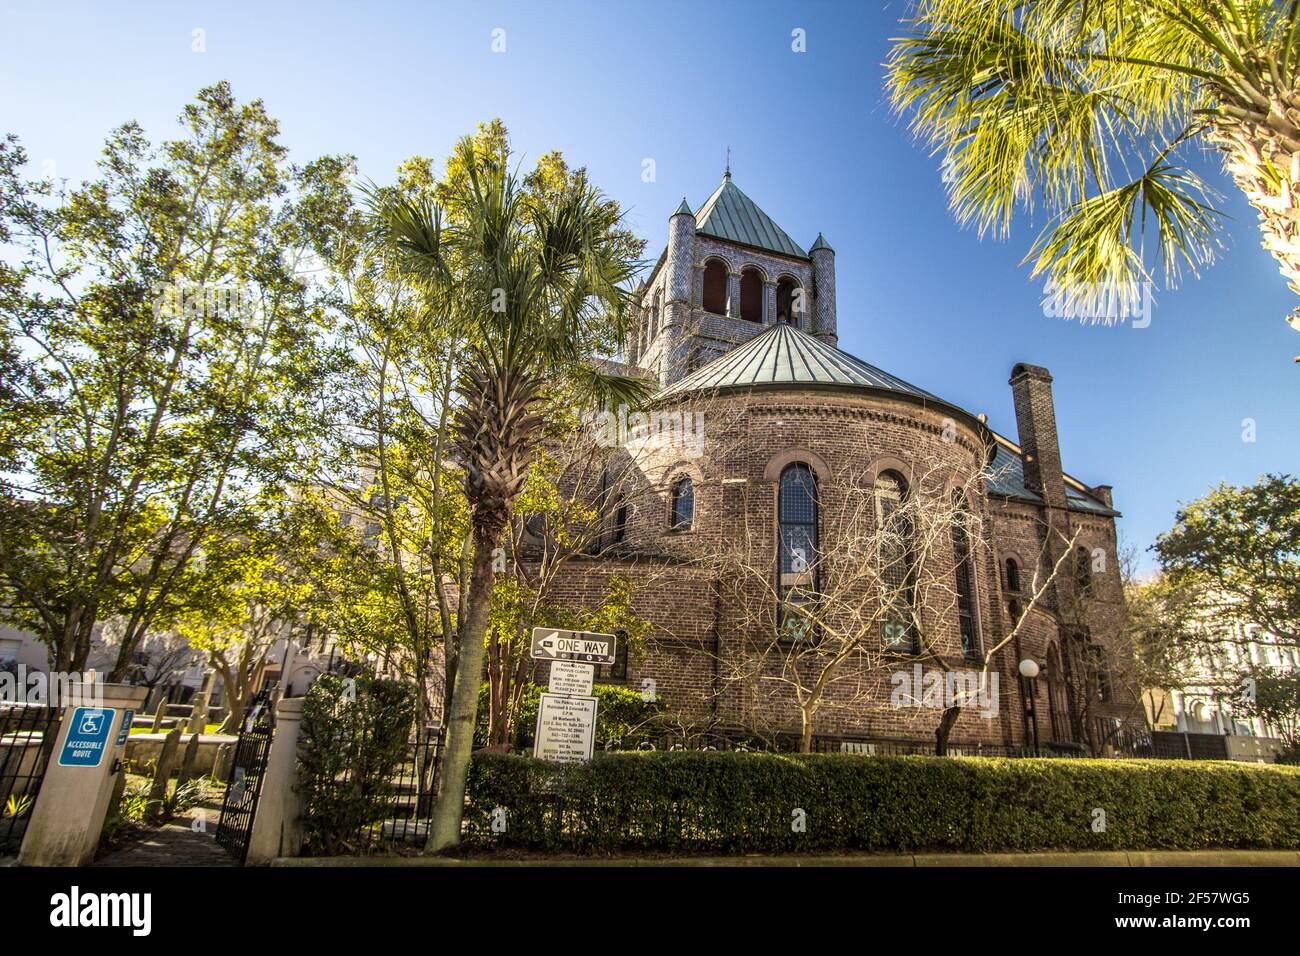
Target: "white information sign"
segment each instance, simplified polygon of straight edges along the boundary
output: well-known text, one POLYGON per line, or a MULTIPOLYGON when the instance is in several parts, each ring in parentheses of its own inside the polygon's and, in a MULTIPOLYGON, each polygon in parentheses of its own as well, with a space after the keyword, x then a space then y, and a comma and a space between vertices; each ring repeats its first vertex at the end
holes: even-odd
POLYGON ((556 660, 551 663, 550 668, 548 689, 551 694, 584 697, 591 696, 595 669, 593 665, 577 662, 556 660))
POLYGON ((559 762, 581 762, 591 760, 593 752, 597 702, 595 697, 565 696, 546 693, 540 695, 540 701, 534 747, 534 757, 559 762))

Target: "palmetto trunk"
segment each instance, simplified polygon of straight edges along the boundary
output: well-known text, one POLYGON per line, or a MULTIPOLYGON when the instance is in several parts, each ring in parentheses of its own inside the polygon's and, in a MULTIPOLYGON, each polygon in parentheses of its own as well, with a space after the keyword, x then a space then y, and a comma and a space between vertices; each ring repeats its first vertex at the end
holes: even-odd
MULTIPOLYGON (((1271 88, 1264 92, 1271 104, 1266 111, 1262 105, 1238 103, 1222 106, 1210 137, 1225 154, 1225 166, 1235 182, 1257 211, 1264 246, 1279 263, 1279 270, 1294 293, 1300 296, 1300 97, 1295 90, 1271 88)), ((1293 327, 1300 329, 1300 310, 1299 306, 1288 319, 1293 327)))
POLYGON ((543 420, 532 414, 541 382, 533 376, 508 369, 492 373, 481 368, 467 373, 463 387, 467 404, 458 421, 458 443, 464 459, 467 498, 470 502, 474 555, 467 591, 466 614, 460 623, 459 651, 440 769, 441 777, 426 849, 435 852, 458 844, 485 656, 485 634, 494 581, 494 551, 509 520, 511 504, 522 489, 543 420))

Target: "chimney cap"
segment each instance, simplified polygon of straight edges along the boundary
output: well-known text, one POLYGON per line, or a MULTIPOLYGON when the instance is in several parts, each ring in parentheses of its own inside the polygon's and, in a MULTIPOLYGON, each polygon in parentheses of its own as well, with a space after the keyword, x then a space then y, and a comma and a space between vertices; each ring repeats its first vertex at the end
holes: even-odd
POLYGON ((1053 380, 1050 373, 1046 368, 1024 363, 1018 363, 1013 367, 1009 384, 1014 384, 1016 380, 1022 377, 1036 378, 1049 383, 1053 380))

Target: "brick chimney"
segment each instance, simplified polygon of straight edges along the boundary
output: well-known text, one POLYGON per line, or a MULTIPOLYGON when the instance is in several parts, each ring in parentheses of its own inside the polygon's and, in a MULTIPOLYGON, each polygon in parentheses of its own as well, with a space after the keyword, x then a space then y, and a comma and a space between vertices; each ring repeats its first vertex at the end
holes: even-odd
POLYGON ((1041 494, 1048 506, 1065 508, 1066 500, 1051 384, 1053 379, 1047 369, 1021 363, 1014 367, 1009 381, 1013 394, 1019 442, 1023 453, 1025 486, 1041 494))

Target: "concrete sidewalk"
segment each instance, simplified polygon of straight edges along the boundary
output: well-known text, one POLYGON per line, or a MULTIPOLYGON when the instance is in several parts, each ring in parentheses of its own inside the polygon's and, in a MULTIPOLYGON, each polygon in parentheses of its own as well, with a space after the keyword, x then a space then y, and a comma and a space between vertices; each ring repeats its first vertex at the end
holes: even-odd
POLYGON ((1300 866, 1300 850, 1203 850, 1199 851, 1131 851, 976 854, 794 854, 774 856, 590 857, 561 856, 497 857, 366 857, 280 858, 270 863, 275 867, 521 867, 552 866, 569 867, 1021 867, 1277 867, 1300 866))

